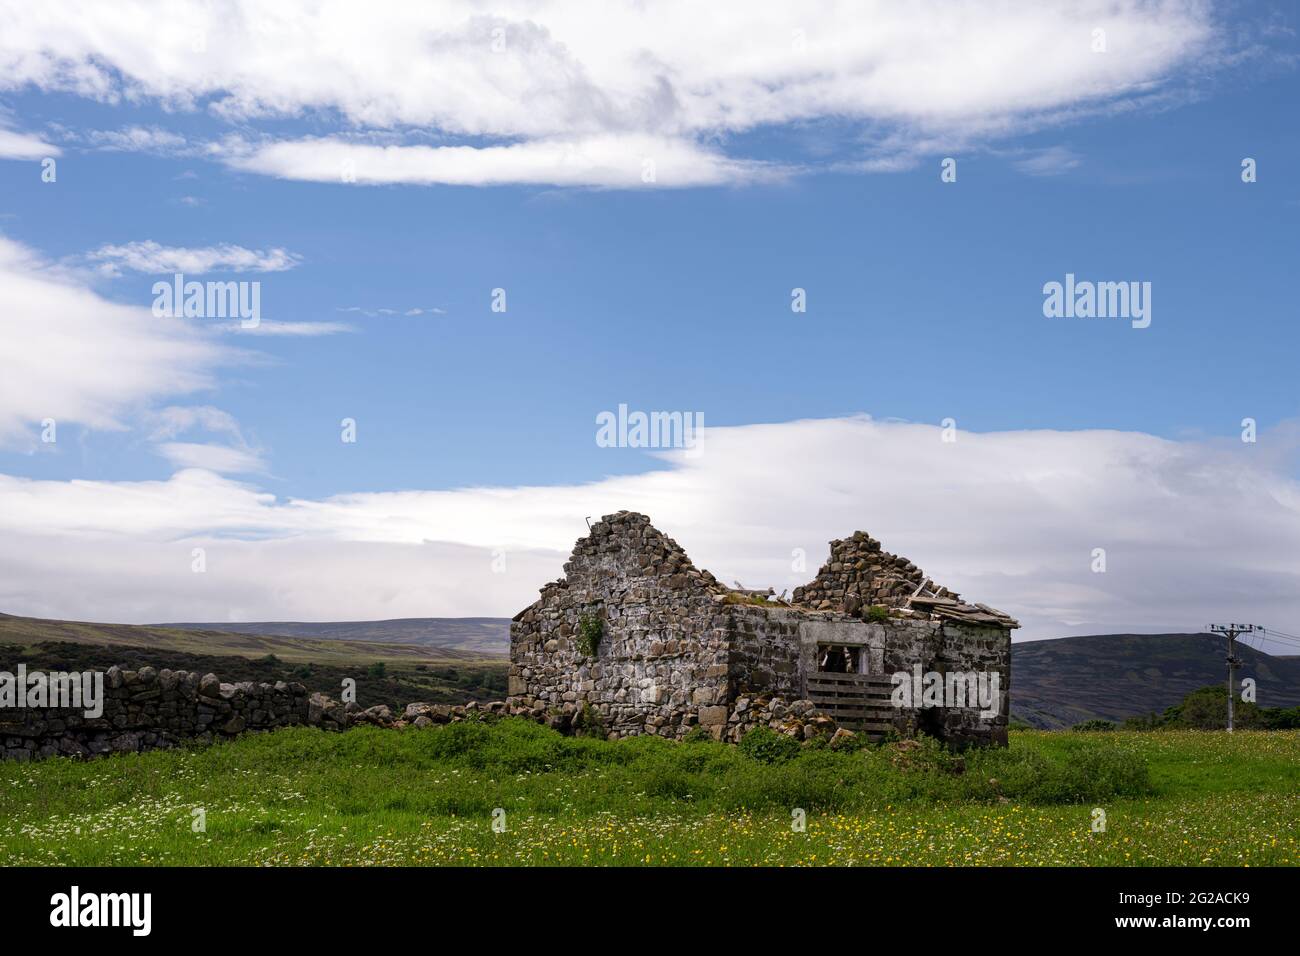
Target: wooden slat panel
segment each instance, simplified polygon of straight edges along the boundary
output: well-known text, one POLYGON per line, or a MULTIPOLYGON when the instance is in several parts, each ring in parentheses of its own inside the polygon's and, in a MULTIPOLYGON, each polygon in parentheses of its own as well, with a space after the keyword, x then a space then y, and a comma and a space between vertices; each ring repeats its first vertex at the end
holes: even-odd
POLYGON ((851 730, 858 734, 864 734, 877 737, 886 734, 890 731, 894 730, 893 724, 883 723, 855 723, 851 721, 846 721, 842 726, 847 730, 851 730))
POLYGON ((890 698, 881 696, 816 694, 810 694, 807 698, 817 703, 840 704, 852 704, 856 706, 873 707, 885 709, 895 709, 890 698))
POLYGON ((880 675, 845 673, 827 672, 819 672, 808 675, 807 680, 812 681, 828 681, 850 683, 865 683, 892 684, 892 677, 880 675))
POLYGON ((853 710, 865 714, 880 714, 886 717, 893 714, 896 709, 868 704, 864 704, 860 701, 844 700, 846 701, 824 701, 823 706, 819 706, 818 710, 835 711, 853 710))
POLYGON ((846 701, 812 701, 818 706, 817 710, 826 710, 828 714, 832 711, 851 710, 860 710, 866 714, 893 715, 895 708, 884 708, 870 704, 864 704, 860 701, 844 700, 846 701))

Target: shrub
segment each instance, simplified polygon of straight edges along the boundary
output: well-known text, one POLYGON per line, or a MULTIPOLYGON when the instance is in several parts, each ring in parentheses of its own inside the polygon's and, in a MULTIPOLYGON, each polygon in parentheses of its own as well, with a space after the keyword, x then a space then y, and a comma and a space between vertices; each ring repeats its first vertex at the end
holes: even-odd
POLYGON ((368 669, 368 676, 372 678, 382 678, 386 676, 386 665, 383 661, 372 663, 368 669))
POLYGON ((1109 738, 1064 735, 1054 746, 1056 753, 1049 757, 1037 751, 1018 748, 992 749, 968 753, 969 767, 967 776, 978 782, 995 780, 997 785, 989 784, 993 794, 1034 803, 1074 803, 1120 796, 1141 796, 1151 792, 1147 763, 1139 755, 1109 738))
POLYGON ((873 622, 881 622, 886 621, 889 617, 889 611, 885 606, 879 605, 873 605, 867 609, 865 616, 866 620, 873 622))
POLYGON ((588 701, 584 700, 580 711, 573 716, 572 727, 573 731, 577 736, 604 739, 608 736, 599 714, 590 705, 588 701))
POLYGON ((741 741, 739 746, 742 752, 751 759, 766 764, 783 764, 797 757, 801 751, 801 746, 794 738, 774 732, 770 728, 759 726, 749 731, 741 741))
POLYGON ((1102 719, 1089 719, 1076 724, 1071 727, 1072 731, 1084 732, 1107 731, 1113 731, 1117 728, 1113 722, 1102 719))
POLYGON ((583 655, 589 657, 595 657, 601 640, 603 636, 603 621, 598 615, 582 615, 579 620, 578 648, 583 655))

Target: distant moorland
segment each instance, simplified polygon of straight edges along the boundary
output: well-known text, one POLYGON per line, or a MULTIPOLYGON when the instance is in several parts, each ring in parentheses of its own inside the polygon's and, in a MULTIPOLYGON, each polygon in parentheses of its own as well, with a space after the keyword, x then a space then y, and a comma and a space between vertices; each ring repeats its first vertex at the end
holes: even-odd
MULTIPOLYGON (((1012 644, 1011 718, 1041 729, 1067 727, 1093 718, 1117 722, 1153 712, 1158 713, 1181 702, 1188 693, 1205 686, 1226 684, 1226 645, 1222 639, 1209 634, 1118 634, 1074 637, 1012 644)), ((1238 642, 1237 655, 1243 662, 1237 678, 1254 678, 1257 686, 1257 703, 1262 707, 1292 707, 1300 705, 1300 658, 1267 655, 1238 642)))

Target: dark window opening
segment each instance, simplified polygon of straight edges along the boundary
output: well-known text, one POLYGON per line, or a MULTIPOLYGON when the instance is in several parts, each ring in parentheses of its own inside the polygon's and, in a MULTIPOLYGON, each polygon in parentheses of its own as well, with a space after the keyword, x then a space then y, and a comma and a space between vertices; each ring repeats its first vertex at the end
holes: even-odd
POLYGON ((819 672, 838 673, 861 673, 860 669, 862 648, 853 646, 839 645, 819 645, 818 652, 819 656, 818 667, 819 672))

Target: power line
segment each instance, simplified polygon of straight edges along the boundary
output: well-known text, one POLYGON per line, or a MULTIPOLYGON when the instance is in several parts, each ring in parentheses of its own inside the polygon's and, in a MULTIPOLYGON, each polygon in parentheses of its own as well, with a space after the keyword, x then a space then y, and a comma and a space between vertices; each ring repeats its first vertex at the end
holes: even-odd
POLYGON ((1227 729, 1229 733, 1233 732, 1234 724, 1235 669, 1242 662, 1235 655, 1235 641, 1240 634, 1251 634, 1265 629, 1252 624, 1227 623, 1229 624, 1210 624, 1207 629, 1211 633, 1218 634, 1227 638, 1228 644, 1228 651, 1226 659, 1228 666, 1228 680, 1227 684, 1228 696, 1227 729))

